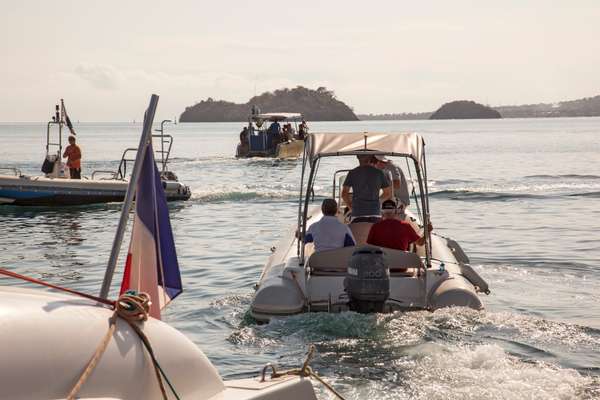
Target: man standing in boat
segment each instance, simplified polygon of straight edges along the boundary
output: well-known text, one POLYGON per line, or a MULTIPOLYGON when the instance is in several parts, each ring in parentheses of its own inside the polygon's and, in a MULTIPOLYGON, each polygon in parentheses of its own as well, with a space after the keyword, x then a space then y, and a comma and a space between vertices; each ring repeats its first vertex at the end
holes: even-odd
POLYGON ((67 162, 66 164, 69 169, 70 177, 72 179, 81 179, 81 158, 82 156, 80 147, 76 144, 76 140, 75 136, 71 135, 68 139, 70 145, 66 147, 62 158, 67 158, 67 162))
POLYGON ((406 208, 410 203, 410 199, 408 185, 405 177, 400 167, 397 166, 390 160, 383 155, 374 155, 374 165, 385 172, 389 172, 391 176, 393 188, 393 197, 395 197, 396 201, 400 203, 402 209, 406 208))
POLYGON ((345 203, 351 211, 351 223, 366 222, 374 223, 380 220, 381 216, 381 202, 392 198, 392 189, 390 181, 386 174, 381 170, 372 165, 373 159, 372 155, 358 155, 359 166, 349 171, 343 184, 341 195, 345 203))

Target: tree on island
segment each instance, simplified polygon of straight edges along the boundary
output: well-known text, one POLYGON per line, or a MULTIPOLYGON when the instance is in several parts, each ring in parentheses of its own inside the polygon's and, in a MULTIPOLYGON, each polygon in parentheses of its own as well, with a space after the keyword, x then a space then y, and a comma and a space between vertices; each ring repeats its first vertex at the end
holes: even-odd
POLYGON ((180 116, 180 122, 242 122, 247 120, 253 106, 259 107, 262 112, 300 112, 308 121, 353 121, 358 119, 351 108, 336 98, 335 93, 323 86, 313 90, 300 86, 292 89, 284 88, 252 97, 247 103, 240 104, 209 98, 187 108, 180 116))
POLYGON ((502 118, 501 114, 497 111, 487 106, 473 101, 464 100, 460 100, 447 103, 442 106, 429 117, 433 120, 448 119, 495 119, 502 118))

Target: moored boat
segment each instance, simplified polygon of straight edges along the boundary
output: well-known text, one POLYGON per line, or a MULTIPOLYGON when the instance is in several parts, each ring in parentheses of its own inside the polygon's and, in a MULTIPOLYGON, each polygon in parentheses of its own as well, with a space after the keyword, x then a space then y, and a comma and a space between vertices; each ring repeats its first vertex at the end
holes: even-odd
MULTIPOLYGON (((72 130, 72 125, 65 112, 64 105, 61 100, 61 106, 57 105, 56 114, 47 125, 46 138, 46 153, 42 170, 45 175, 35 176, 29 176, 22 173, 19 169, 12 167, 0 167, 0 204, 34 206, 75 205, 123 201, 128 185, 128 167, 135 157, 136 148, 129 148, 124 151, 120 162, 116 170, 105 170, 93 171, 89 178, 84 176, 80 179, 71 179, 65 165, 62 161, 63 143, 63 131, 65 126, 72 130)), ((157 149, 157 158, 160 162, 161 178, 167 201, 186 200, 190 198, 191 192, 188 186, 180 182, 175 174, 168 168, 173 140, 172 136, 164 133, 164 125, 168 120, 161 122, 160 134, 152 135, 155 140, 160 140, 160 149, 157 149)))
POLYGON ((429 231, 430 215, 427 182, 427 170, 423 137, 417 134, 387 133, 317 133, 308 135, 304 153, 297 223, 292 231, 279 243, 263 269, 251 305, 251 315, 259 321, 267 321, 272 318, 312 311, 339 312, 348 310, 385 312, 420 309, 433 310, 443 307, 462 306, 478 309, 484 308, 478 292, 489 293, 488 285, 470 265, 469 259, 456 241, 429 231), (333 157, 346 157, 360 155, 399 157, 408 160, 417 179, 412 191, 418 214, 407 211, 404 219, 422 233, 424 243, 413 247, 412 251, 366 246, 366 242, 372 222, 350 223, 349 217, 341 212, 345 205, 341 193, 346 169, 338 170, 333 174, 332 196, 340 205, 337 215, 338 221, 348 224, 357 245, 316 252, 313 245, 302 241, 309 227, 323 217, 323 212, 312 204, 317 173, 321 161, 333 157))
POLYGON ((0 286, 0 340, 3 344, 1 353, 3 362, 0 368, 0 397, 8 399, 121 399, 266 400, 279 398, 317 400, 309 378, 310 370, 303 376, 283 373, 266 376, 273 369, 265 367, 260 377, 225 381, 201 350, 181 333, 153 316, 155 307, 163 308, 163 299, 181 293, 181 284, 167 208, 162 192, 149 143, 152 121, 159 96, 153 96, 148 111, 136 161, 123 206, 120 220, 101 291, 98 297, 45 283, 36 279, 22 276, 0 268, 0 274, 50 287, 61 292, 56 293, 19 287, 0 286), (127 259, 120 298, 116 301, 108 300, 108 293, 135 191, 138 196, 130 249, 127 259), (153 285, 157 294, 152 298, 138 291, 153 285))
POLYGON ((236 157, 272 157, 282 159, 295 159, 301 157, 304 147, 304 138, 308 128, 301 114, 281 112, 277 113, 262 113, 254 112, 249 116, 248 125, 240 134, 240 142, 237 146, 236 151, 236 157), (298 121, 303 121, 299 128, 298 121))

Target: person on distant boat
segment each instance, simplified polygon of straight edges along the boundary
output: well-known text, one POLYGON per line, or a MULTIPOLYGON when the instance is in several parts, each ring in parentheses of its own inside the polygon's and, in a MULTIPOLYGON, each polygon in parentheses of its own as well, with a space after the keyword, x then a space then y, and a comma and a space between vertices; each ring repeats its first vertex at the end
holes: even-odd
POLYGON ((301 124, 299 125, 297 138, 300 140, 304 140, 305 137, 308 133, 309 128, 305 120, 302 120, 301 124))
POLYGON ((315 251, 331 250, 343 247, 351 246, 355 246, 355 240, 349 227, 338 220, 337 215, 338 207, 337 203, 334 199, 328 198, 323 201, 321 208, 323 215, 321 219, 310 226, 307 231, 304 239, 304 243, 314 243, 315 251))
POLYGON ((281 132, 281 126, 278 121, 275 121, 269 126, 268 131, 269 133, 275 136, 280 136, 281 132))
POLYGON ((65 149, 63 156, 63 158, 67 158, 67 162, 66 164, 69 169, 70 177, 72 179, 81 179, 81 161, 82 155, 80 147, 76 144, 76 140, 75 136, 71 135, 68 137, 69 145, 65 149))
POLYGON ((351 223, 364 222, 369 222, 374 223, 380 220, 381 216, 381 202, 391 199, 392 195, 392 190, 390 180, 384 172, 372 165, 373 157, 370 155, 358 155, 359 166, 351 170, 347 175, 343 184, 341 196, 351 213, 351 223))
MULTIPOLYGON (((367 243, 376 246, 405 251, 408 251, 410 244, 415 243, 422 246, 425 242, 425 237, 418 234, 410 223, 396 218, 397 213, 401 211, 393 200, 386 200, 382 205, 382 220, 374 224, 371 228, 367 239, 367 243)), ((429 231, 433 230, 432 224, 429 224, 429 231)))
POLYGON ((282 141, 284 142, 289 141, 292 139, 291 124, 284 124, 282 131, 282 141))
POLYGON ((374 155, 374 165, 385 172, 390 172, 393 186, 393 193, 395 198, 400 204, 402 208, 406 208, 410 203, 410 199, 408 185, 405 177, 401 169, 383 155, 374 155))
POLYGON ((241 144, 247 146, 249 142, 249 132, 248 127, 244 126, 239 136, 241 144))

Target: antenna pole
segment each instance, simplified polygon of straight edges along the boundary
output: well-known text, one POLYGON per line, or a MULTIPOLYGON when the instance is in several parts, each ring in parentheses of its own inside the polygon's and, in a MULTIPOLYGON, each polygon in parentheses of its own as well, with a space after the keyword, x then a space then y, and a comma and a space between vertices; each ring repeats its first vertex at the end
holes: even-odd
POLYGON ((131 177, 122 207, 118 228, 114 239, 112 248, 100 293, 100 297, 107 298, 108 296, 120 249, 127 224, 130 210, 132 205, 142 164, 145 156, 145 150, 152 140, 152 126, 159 96, 154 94, 150 98, 150 103, 144 117, 143 129, 136 156, 131 177))

